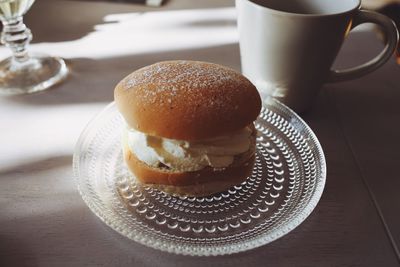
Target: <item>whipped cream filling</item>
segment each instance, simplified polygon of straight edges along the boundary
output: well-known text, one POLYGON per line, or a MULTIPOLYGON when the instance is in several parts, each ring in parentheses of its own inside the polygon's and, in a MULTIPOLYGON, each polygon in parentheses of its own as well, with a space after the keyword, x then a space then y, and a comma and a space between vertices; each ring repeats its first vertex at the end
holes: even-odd
POLYGON ((227 167, 232 164, 235 156, 247 152, 251 148, 252 130, 249 126, 230 134, 202 140, 193 141, 177 140, 151 136, 131 128, 127 128, 127 139, 130 150, 136 155, 138 159, 153 167, 159 167, 160 162, 173 170, 182 171, 195 171, 200 170, 208 166, 215 168, 222 168, 227 167))

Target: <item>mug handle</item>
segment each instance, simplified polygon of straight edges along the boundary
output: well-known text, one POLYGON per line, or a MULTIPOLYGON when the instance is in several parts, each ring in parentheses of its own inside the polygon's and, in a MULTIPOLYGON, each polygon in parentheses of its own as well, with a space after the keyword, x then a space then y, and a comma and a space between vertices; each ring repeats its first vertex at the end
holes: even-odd
POLYGON ((363 23, 374 23, 382 27, 385 37, 386 43, 384 48, 381 53, 371 60, 359 66, 342 70, 331 70, 328 78, 328 82, 338 82, 358 78, 367 74, 375 70, 383 65, 387 61, 388 61, 396 49, 399 38, 399 35, 396 27, 392 20, 385 16, 375 12, 368 11, 362 10, 358 10, 358 11, 353 19, 351 29, 363 23))

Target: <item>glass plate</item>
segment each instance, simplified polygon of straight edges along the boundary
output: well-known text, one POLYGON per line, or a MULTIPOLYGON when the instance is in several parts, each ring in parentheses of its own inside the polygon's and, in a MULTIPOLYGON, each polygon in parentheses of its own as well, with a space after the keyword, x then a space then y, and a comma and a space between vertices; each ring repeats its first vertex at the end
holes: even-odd
POLYGON ((123 161, 121 146, 121 135, 124 123, 113 102, 108 106, 87 125, 77 144, 73 160, 73 170, 82 197, 92 211, 109 226, 121 234, 139 243, 160 250, 179 254, 194 255, 219 255, 240 252, 264 245, 286 234, 302 223, 312 211, 319 200, 324 187, 326 175, 326 165, 322 149, 315 135, 302 119, 282 104, 270 98, 265 102, 261 113, 255 124, 258 131, 256 161, 252 174, 243 183, 233 187, 226 191, 206 197, 175 197, 154 189, 136 183, 134 176, 129 173, 123 161))

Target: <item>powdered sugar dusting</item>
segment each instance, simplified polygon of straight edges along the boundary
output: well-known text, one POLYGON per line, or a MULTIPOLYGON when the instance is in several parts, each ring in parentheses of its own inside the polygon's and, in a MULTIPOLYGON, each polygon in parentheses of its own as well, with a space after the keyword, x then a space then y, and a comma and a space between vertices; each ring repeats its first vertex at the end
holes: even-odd
MULTIPOLYGON (((138 70, 130 77, 128 76, 125 81, 126 88, 128 88, 143 84, 153 83, 162 84, 180 84, 185 83, 189 88, 198 87, 205 87, 225 80, 234 79, 238 77, 237 73, 227 68, 219 66, 219 68, 212 68, 206 67, 215 64, 201 62, 185 61, 168 61, 151 65, 138 70), (190 81, 190 85, 186 83, 190 81)), ((163 86, 158 89, 163 89, 163 86)), ((174 87, 173 90, 178 89, 174 87)))
MULTIPOLYGON (((231 69, 210 63, 194 61, 170 61, 162 62, 148 66, 138 70, 124 79, 124 87, 128 90, 140 87, 142 85, 149 85, 142 95, 144 101, 149 100, 155 100, 154 98, 162 92, 163 97, 168 104, 171 104, 175 96, 183 94, 190 98, 195 97, 200 94, 203 89, 212 87, 217 88, 223 85, 225 87, 238 82, 238 80, 245 80, 242 75, 231 69)), ((223 99, 219 98, 209 99, 209 105, 223 104, 223 99)), ((239 89, 232 85, 232 89, 239 89)))

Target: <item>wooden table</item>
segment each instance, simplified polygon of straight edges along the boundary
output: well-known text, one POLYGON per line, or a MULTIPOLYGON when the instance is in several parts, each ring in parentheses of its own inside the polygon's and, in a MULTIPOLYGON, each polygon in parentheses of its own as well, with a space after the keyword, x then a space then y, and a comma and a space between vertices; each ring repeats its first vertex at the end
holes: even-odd
MULTIPOLYGON (((349 82, 326 85, 311 110, 303 116, 319 138, 326 155, 328 172, 326 188, 318 206, 306 221, 288 235, 265 246, 243 253, 217 257, 192 257, 173 255, 151 249, 124 238, 110 229, 89 210, 79 195, 72 175, 71 162, 75 142, 87 122, 108 103, 113 100, 113 87, 120 79, 133 70, 157 61, 169 59, 194 59, 214 62, 240 69, 239 53, 233 1, 218 0, 196 1, 171 0, 161 8, 149 8, 137 5, 96 2, 41 0, 36 3, 25 19, 34 34, 33 50, 56 54, 67 58, 71 73, 67 81, 52 90, 38 94, 0 99, 0 266, 399 266, 400 226, 400 177, 398 169, 400 165, 400 67, 392 60, 378 71, 363 78, 349 82)), ((354 65, 370 57, 382 48, 374 33, 360 30, 353 33, 342 49, 338 64, 346 66, 354 65)), ((6 56, 7 50, 0 48, 0 57, 6 56)))

